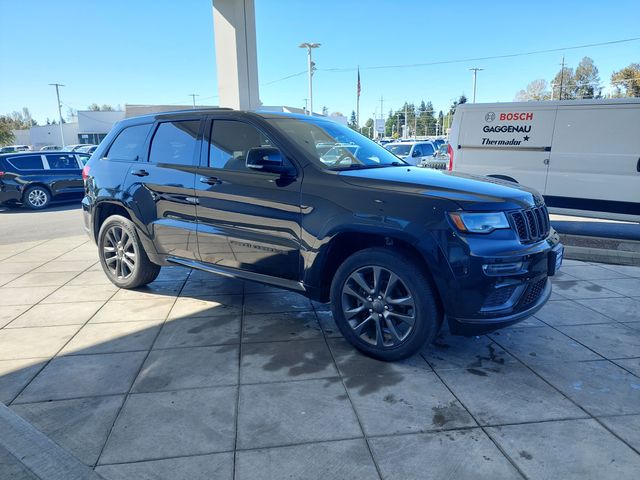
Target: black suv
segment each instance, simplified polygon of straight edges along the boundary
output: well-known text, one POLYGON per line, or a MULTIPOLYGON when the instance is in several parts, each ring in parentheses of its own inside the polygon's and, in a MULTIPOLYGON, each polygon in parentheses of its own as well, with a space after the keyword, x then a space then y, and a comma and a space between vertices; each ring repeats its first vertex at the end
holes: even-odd
POLYGON ((63 201, 75 199, 80 200, 84 194, 83 181, 81 172, 90 155, 66 152, 18 152, 0 155, 0 204, 21 204, 31 209, 44 209, 52 202, 63 201))
POLYGON ((405 358, 433 339, 446 318, 452 334, 479 334, 520 321, 542 308, 552 292, 549 277, 555 273, 562 259, 562 245, 552 228, 541 196, 528 188, 500 180, 413 167, 354 131, 321 117, 214 109, 176 112, 128 119, 118 124, 102 142, 83 171, 85 179, 84 218, 87 232, 97 242, 101 264, 111 281, 121 288, 134 288, 154 281, 162 265, 179 265, 294 290, 322 303, 330 301, 334 319, 346 339, 359 349, 376 358, 390 360, 405 358))

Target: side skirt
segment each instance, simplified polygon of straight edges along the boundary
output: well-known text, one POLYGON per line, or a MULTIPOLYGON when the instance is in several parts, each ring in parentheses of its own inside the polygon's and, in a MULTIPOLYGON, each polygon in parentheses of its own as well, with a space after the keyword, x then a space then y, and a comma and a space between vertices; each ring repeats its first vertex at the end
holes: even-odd
POLYGON ((167 257, 167 262, 184 266, 228 277, 242 279, 270 285, 290 290, 301 292, 306 292, 306 289, 302 282, 280 278, 258 273, 241 270, 229 267, 205 263, 192 260, 174 257, 167 257))

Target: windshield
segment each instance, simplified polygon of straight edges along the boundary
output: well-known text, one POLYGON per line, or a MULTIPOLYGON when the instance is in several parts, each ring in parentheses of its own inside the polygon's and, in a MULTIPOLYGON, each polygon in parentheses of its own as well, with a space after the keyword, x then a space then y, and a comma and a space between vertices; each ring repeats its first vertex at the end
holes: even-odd
POLYGON ((399 156, 405 156, 409 155, 410 149, 411 151, 412 144, 408 144, 404 143, 406 144, 388 144, 384 147, 392 153, 399 156))
POLYGON ((312 119, 307 120, 291 118, 278 118, 268 120, 287 135, 290 140, 307 153, 323 167, 333 170, 340 170, 362 168, 370 168, 405 165, 405 163, 379 145, 349 128, 331 121, 312 119))

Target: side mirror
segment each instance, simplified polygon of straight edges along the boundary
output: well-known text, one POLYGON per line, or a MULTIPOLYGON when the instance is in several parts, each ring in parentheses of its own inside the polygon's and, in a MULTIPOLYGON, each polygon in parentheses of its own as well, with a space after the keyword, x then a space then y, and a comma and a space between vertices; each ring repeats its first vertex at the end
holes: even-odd
POLYGON ((248 169, 284 175, 291 173, 291 167, 285 164, 285 161, 283 156, 279 149, 274 147, 258 147, 249 149, 246 159, 246 166, 248 169))

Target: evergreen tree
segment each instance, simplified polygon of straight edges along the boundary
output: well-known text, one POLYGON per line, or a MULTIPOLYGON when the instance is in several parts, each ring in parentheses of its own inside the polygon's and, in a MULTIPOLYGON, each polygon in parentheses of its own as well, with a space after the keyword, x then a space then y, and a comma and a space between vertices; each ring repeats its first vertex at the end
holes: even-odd
POLYGON ((600 81, 598 70, 593 61, 590 57, 584 57, 578 65, 575 71, 575 77, 576 89, 575 93, 577 98, 600 98, 602 89, 599 85, 600 81))

